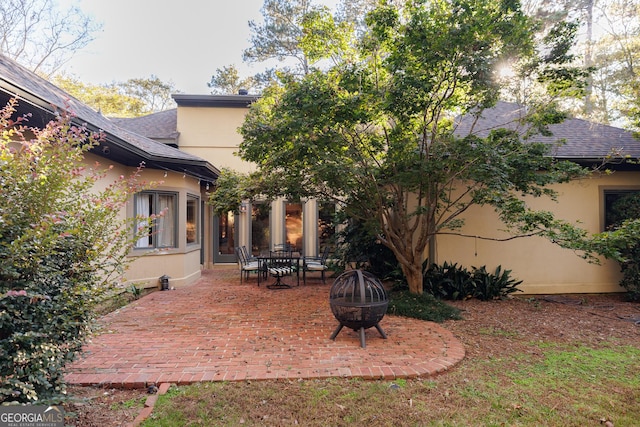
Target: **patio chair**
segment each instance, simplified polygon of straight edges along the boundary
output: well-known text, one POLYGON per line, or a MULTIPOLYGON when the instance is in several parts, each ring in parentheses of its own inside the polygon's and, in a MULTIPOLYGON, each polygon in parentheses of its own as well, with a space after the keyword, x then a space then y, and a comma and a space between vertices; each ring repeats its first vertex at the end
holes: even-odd
POLYGON ((293 247, 288 243, 283 243, 281 244, 275 244, 274 247, 274 252, 289 252, 289 253, 293 252, 293 247))
POLYGON ((258 261, 258 257, 254 256, 255 255, 250 254, 246 246, 245 247, 244 245, 239 248, 242 250, 244 257, 247 262, 256 262, 258 261))
POLYGON ((235 251, 237 256, 237 260, 239 267, 241 275, 241 284, 243 280, 243 275, 248 280, 250 272, 260 273, 260 264, 257 260, 255 261, 251 261, 247 260, 241 248, 236 246, 235 251))
POLYGON ((266 286, 271 289, 275 289, 290 288, 291 286, 281 281, 284 276, 291 276, 295 273, 297 277, 297 285, 299 285, 299 274, 298 263, 299 257, 293 257, 290 251, 271 251, 269 257, 266 261, 266 271, 276 280, 273 284, 266 286))
POLYGON ((325 272, 328 268, 327 261, 330 249, 327 245, 320 257, 303 257, 303 283, 306 283, 306 272, 321 272, 321 276, 323 283, 326 283, 325 276, 325 272))

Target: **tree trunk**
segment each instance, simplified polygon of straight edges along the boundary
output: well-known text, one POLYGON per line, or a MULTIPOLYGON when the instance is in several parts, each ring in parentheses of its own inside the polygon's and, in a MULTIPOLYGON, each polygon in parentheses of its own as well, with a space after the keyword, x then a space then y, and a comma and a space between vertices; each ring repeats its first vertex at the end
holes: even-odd
POLYGON ((401 266, 409 287, 409 291, 414 294, 423 294, 423 282, 422 265, 403 265, 401 266))

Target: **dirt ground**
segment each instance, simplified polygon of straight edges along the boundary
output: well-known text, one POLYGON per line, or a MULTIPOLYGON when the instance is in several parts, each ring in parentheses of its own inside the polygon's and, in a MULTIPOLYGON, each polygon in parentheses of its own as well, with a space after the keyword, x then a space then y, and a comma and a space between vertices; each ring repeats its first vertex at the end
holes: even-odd
MULTIPOLYGON (((616 339, 629 345, 640 346, 640 303, 625 302, 622 295, 611 294, 607 295, 589 295, 517 297, 506 300, 486 302, 471 300, 450 303, 462 310, 463 320, 449 321, 444 324, 465 345, 466 357, 463 363, 480 358, 484 359, 531 351, 531 341, 541 341, 560 344, 574 342, 580 342, 586 345, 596 345, 600 341, 616 339)), ((70 423, 79 427, 95 427, 123 426, 132 421, 138 414, 147 395, 145 390, 122 390, 72 387, 69 394, 79 397, 79 401, 66 407, 66 412, 73 412, 78 416, 70 423)))

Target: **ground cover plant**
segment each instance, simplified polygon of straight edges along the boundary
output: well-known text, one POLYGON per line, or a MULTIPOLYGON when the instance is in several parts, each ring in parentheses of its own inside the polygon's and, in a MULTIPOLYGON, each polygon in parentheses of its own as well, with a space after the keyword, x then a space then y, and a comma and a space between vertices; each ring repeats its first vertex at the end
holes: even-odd
MULTIPOLYGON (((476 299, 448 302, 461 311, 462 320, 448 320, 443 323, 465 345, 466 357, 461 363, 449 371, 435 377, 378 381, 339 378, 319 380, 266 381, 210 383, 173 388, 156 406, 145 426, 208 425, 265 425, 345 426, 352 425, 391 426, 489 426, 510 425, 533 426, 572 426, 603 425, 607 421, 617 426, 636 426, 640 409, 640 325, 640 305, 625 300, 623 295, 582 295, 578 296, 518 297, 484 302, 476 299)), ((125 404, 116 405, 120 394, 122 402, 132 402, 136 391, 74 388, 85 396, 93 393, 93 398, 74 408, 77 418, 73 424, 79 427, 120 425, 140 413, 140 408, 127 409, 125 404), (118 419, 113 419, 113 408, 117 408, 118 419)), ((141 389, 137 396, 147 395, 141 389)))

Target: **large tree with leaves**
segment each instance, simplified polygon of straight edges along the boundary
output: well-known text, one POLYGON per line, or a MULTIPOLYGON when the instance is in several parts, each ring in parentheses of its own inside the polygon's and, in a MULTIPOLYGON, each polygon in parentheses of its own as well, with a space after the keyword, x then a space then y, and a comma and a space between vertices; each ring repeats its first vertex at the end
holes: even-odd
POLYGON ((207 83, 207 86, 212 89, 211 94, 237 94, 243 89, 248 91, 255 86, 257 83, 253 77, 241 78, 237 68, 235 65, 229 65, 222 68, 218 68, 212 76, 210 82, 207 83))
MULTIPOLYGON (((507 60, 527 65, 519 68, 551 89, 546 97, 564 95, 565 90, 574 89, 573 78, 581 74, 564 66, 566 43, 557 45, 549 37, 544 56, 536 53, 532 22, 521 12, 519 1, 510 0, 410 1, 401 16, 396 8, 383 4, 367 16, 367 30, 357 44, 358 50, 344 51, 339 64, 323 71, 314 70, 301 79, 291 79, 282 86, 272 86, 251 109, 240 131, 245 138, 239 149, 240 156, 259 165, 254 179, 266 184, 259 190, 268 195, 295 198, 312 197, 337 201, 345 213, 366 223, 396 256, 412 292, 422 293, 422 267, 427 249, 438 233, 458 233, 465 212, 473 205, 493 206, 512 235, 542 235, 562 244, 575 245, 575 238, 585 235, 579 229, 555 219, 551 213, 532 210, 525 201, 525 196, 555 196, 548 184, 564 182, 586 172, 575 164, 554 161, 548 154, 550 148, 506 129, 496 129, 485 139, 474 134, 460 135, 455 133, 456 116, 478 114, 495 103, 501 90, 494 77, 497 66, 507 60)), ((545 125, 562 119, 562 115, 530 105, 532 129, 545 129, 545 125)))

